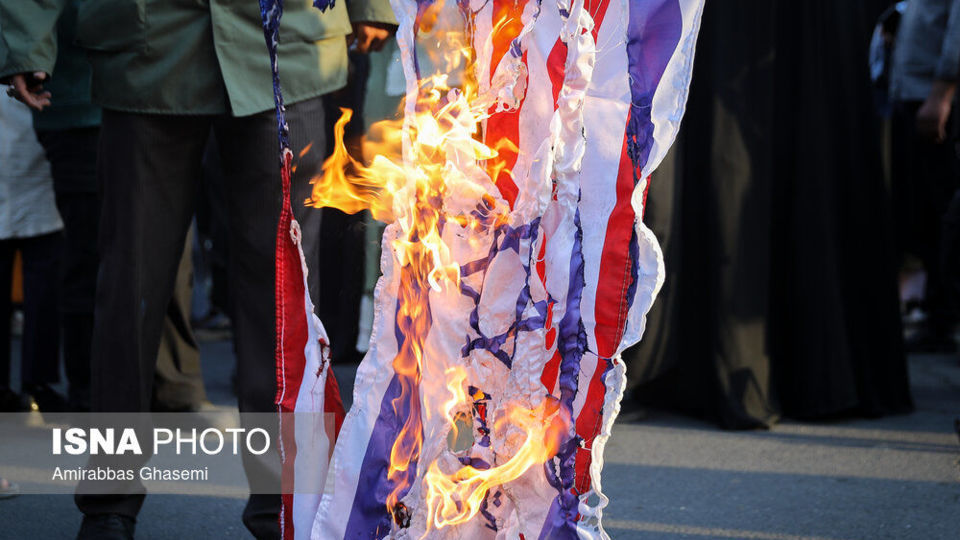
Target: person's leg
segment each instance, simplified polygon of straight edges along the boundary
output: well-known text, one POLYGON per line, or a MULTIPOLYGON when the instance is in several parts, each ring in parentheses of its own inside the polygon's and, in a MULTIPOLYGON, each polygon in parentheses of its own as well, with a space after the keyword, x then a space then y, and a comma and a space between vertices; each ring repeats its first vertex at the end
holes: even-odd
POLYGON ((350 215, 331 208, 323 208, 322 213, 323 224, 319 251, 324 254, 338 253, 337 264, 319 264, 320 296, 313 299, 317 304, 318 315, 323 322, 330 338, 332 359, 336 363, 358 363, 363 356, 357 351, 360 315, 360 307, 364 284, 365 234, 364 211, 350 215))
POLYGON ((21 375, 23 394, 29 395, 38 409, 53 412, 65 410, 66 405, 65 399, 49 387, 59 381, 59 354, 60 336, 59 319, 60 263, 62 256, 62 232, 57 232, 23 239, 19 241, 23 263, 24 305, 24 327, 22 344, 21 375))
POLYGON ((954 351, 955 347, 952 337, 954 320, 947 299, 947 285, 944 280, 941 264, 941 249, 942 219, 946 212, 953 194, 958 187, 956 159, 953 149, 953 141, 937 144, 922 139, 912 127, 914 165, 916 173, 913 178, 917 192, 916 209, 918 218, 916 227, 917 253, 923 263, 926 274, 926 284, 922 306, 927 314, 925 339, 908 341, 908 347, 917 352, 954 351))
POLYGON ((952 198, 942 221, 940 271, 944 278, 946 302, 952 314, 960 313, 960 190, 957 190, 952 198))
POLYGON ((11 329, 12 301, 10 292, 13 276, 13 268, 16 250, 16 241, 9 239, 0 240, 0 392, 5 408, 14 408, 13 398, 6 390, 10 390, 11 329))
POLYGON ((957 349, 952 336, 956 320, 955 312, 950 306, 950 284, 943 267, 944 231, 943 219, 946 218, 953 192, 957 187, 954 177, 952 158, 944 145, 935 145, 929 144, 926 152, 934 163, 928 183, 925 208, 928 217, 924 222, 923 242, 920 255, 926 270, 926 283, 923 306, 927 314, 926 329, 930 337, 925 343, 907 342, 915 352, 952 352, 957 349))
POLYGON ((922 263, 925 279, 924 299, 919 303, 926 315, 923 325, 909 337, 906 343, 908 350, 916 352, 934 352, 954 349, 951 333, 954 320, 946 301, 945 285, 941 271, 941 221, 954 190, 958 187, 956 161, 951 149, 952 144, 933 144, 919 137, 916 131, 916 116, 920 103, 916 102, 897 103, 893 119, 893 158, 892 162, 894 215, 901 254, 914 256, 922 263))
MULTIPOLYGON (((313 298, 317 305, 318 315, 323 322, 331 341, 331 353, 334 362, 358 362, 362 357, 356 347, 359 330, 360 308, 364 285, 365 233, 364 212, 349 214, 330 208, 324 208, 322 232, 320 236, 319 253, 338 253, 338 264, 320 265, 320 285, 319 296, 313 298)), ((354 116, 345 127, 344 136, 346 148, 354 158, 362 160, 362 138, 364 134, 364 103, 366 95, 366 85, 370 69, 368 55, 350 53, 350 70, 346 87, 336 92, 324 96, 327 156, 334 151, 333 129, 340 116, 340 108, 346 108, 354 111, 354 116)))
POLYGON ((896 222, 897 244, 901 264, 907 255, 916 255, 918 238, 917 223, 919 219, 917 194, 918 188, 916 177, 923 176, 924 163, 919 163, 915 155, 914 130, 916 111, 920 104, 911 102, 899 102, 894 105, 891 123, 891 166, 892 200, 896 222))
POLYGON ((196 410, 207 400, 203 382, 199 349, 190 322, 193 274, 191 260, 192 251, 190 238, 193 234, 188 234, 177 272, 173 295, 167 309, 157 361, 153 399, 153 410, 158 411, 171 411, 196 410))
MULTIPOLYGON (((240 412, 267 412, 275 410, 276 374, 274 350, 275 335, 274 263, 276 231, 281 205, 281 189, 275 117, 273 111, 242 118, 225 118, 218 122, 216 134, 220 148, 225 177, 232 181, 226 193, 230 223, 230 284, 239 387, 238 397, 240 412)), ((317 248, 321 213, 302 204, 310 192, 309 179, 319 173, 324 146, 322 101, 316 98, 288 106, 287 113, 294 155, 311 142, 313 150, 299 159, 292 181, 292 202, 295 215, 303 230, 303 246, 308 265, 319 259, 317 248)), ((279 536, 278 516, 280 505, 280 495, 254 494, 250 498, 244 512, 244 523, 258 538, 279 536)), ((278 455, 272 452, 260 457, 244 454, 244 464, 248 477, 263 478, 279 472, 278 455)), ((316 268, 310 270, 310 289, 315 298, 317 293, 316 268)), ((269 427, 275 438, 278 428, 274 425, 269 427)))
MULTIPOLYGON (((104 110, 98 157, 98 174, 103 196, 99 236, 100 263, 97 283, 91 378, 91 407, 94 412, 134 412, 150 410, 153 379, 164 316, 170 301, 187 231, 194 208, 202 152, 210 126, 210 118, 137 114, 104 110)), ((142 489, 134 495, 77 495, 76 504, 86 515, 115 514, 135 517, 143 501, 142 489)))
POLYGON ((202 249, 210 282, 209 296, 210 308, 206 322, 213 325, 212 330, 229 323, 222 318, 230 313, 230 305, 228 281, 229 239, 229 223, 226 196, 230 186, 224 175, 216 136, 212 134, 208 143, 204 158, 204 180, 200 203, 197 210, 198 235, 202 240, 202 249))
POLYGON ((97 241, 100 206, 96 173, 97 145, 100 127, 72 129, 39 131, 37 135, 50 161, 58 210, 64 223, 64 245, 62 265, 61 316, 62 341, 65 370, 69 385, 68 393, 71 406, 77 410, 88 410, 90 395, 90 357, 93 328, 94 300, 98 264, 97 241))

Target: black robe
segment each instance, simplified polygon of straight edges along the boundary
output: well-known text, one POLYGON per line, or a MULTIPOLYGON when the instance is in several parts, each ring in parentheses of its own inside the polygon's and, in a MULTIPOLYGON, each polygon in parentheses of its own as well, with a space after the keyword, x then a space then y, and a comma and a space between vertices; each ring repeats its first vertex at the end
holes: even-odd
POLYGON ((663 242, 668 278, 650 317, 644 341, 624 354, 628 371, 630 401, 675 409, 714 420, 728 428, 767 427, 781 417, 818 418, 851 413, 871 416, 912 410, 897 300, 895 257, 887 190, 881 164, 879 120, 875 117, 867 68, 867 47, 874 22, 888 2, 866 0, 785 2, 766 0, 728 0, 706 3, 686 116, 676 145, 653 180, 645 220, 663 242))

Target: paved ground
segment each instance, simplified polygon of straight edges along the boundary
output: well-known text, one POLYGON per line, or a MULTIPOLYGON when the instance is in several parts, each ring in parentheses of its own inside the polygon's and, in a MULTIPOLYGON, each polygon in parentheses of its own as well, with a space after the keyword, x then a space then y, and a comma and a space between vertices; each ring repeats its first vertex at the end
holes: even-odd
MULTIPOLYGON (((655 412, 640 423, 619 422, 608 446, 602 486, 612 500, 605 514, 606 529, 614 539, 687 539, 742 538, 778 540, 813 539, 960 539, 960 445, 952 423, 960 413, 960 366, 956 357, 922 356, 911 359, 911 377, 918 410, 912 415, 875 420, 857 420, 812 424, 785 423, 768 432, 722 432, 705 423, 655 412)), ((147 498, 138 525, 138 539, 190 538, 194 539, 249 538, 239 520, 243 498, 237 495, 196 497, 154 495, 147 498)), ((70 496, 24 496, 0 502, 0 538, 25 539, 71 538, 81 521, 70 496)), ((225 406, 233 404, 228 382, 233 360, 228 342, 204 343, 205 376, 212 402, 225 406)), ((345 384, 344 396, 352 395, 353 368, 337 368, 339 380, 345 384)))

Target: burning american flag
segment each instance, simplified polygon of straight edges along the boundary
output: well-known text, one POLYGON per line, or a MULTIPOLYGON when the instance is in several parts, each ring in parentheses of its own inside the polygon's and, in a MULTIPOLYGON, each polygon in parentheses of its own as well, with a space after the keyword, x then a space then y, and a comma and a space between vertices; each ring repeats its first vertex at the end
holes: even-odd
MULTIPOLYGON (((386 223, 370 350, 358 369, 353 404, 345 417, 328 359, 327 338, 307 292, 297 224, 286 206, 280 220, 277 250, 278 407, 282 414, 281 452, 284 465, 284 510, 280 520, 285 538, 391 538, 606 538, 600 519, 607 500, 601 492, 603 449, 618 411, 625 378, 620 353, 642 337, 646 315, 663 280, 663 262, 656 239, 641 221, 648 179, 675 139, 685 106, 703 0, 393 0, 407 91, 402 120, 373 125, 364 147, 365 163, 353 160, 342 146, 348 110, 337 126, 337 151, 325 164, 308 204, 354 212, 365 209, 386 223)), ((286 199, 293 153, 288 147, 276 55, 282 0, 260 0, 267 42, 272 55, 286 199)), ((328 8, 334 0, 316 0, 317 8, 328 8)))

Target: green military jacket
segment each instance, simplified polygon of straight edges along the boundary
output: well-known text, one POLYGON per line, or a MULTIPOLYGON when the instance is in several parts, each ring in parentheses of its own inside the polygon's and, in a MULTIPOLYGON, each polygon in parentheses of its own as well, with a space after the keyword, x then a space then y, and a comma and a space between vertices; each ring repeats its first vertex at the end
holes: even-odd
MULTIPOLYGON (((80 0, 77 15, 76 41, 85 50, 93 68, 92 100, 105 108, 129 112, 188 115, 229 113, 236 116, 245 116, 273 108, 271 69, 257 0, 80 0)), ((279 68, 285 100, 291 104, 336 90, 346 83, 347 59, 345 37, 351 30, 350 20, 395 23, 388 0, 336 0, 335 6, 323 13, 312 6, 312 0, 286 0, 280 29, 279 68)), ((8 50, 0 78, 18 72, 44 71, 55 77, 54 64, 57 54, 55 25, 63 8, 72 0, 0 0, 3 40, 8 50)))

